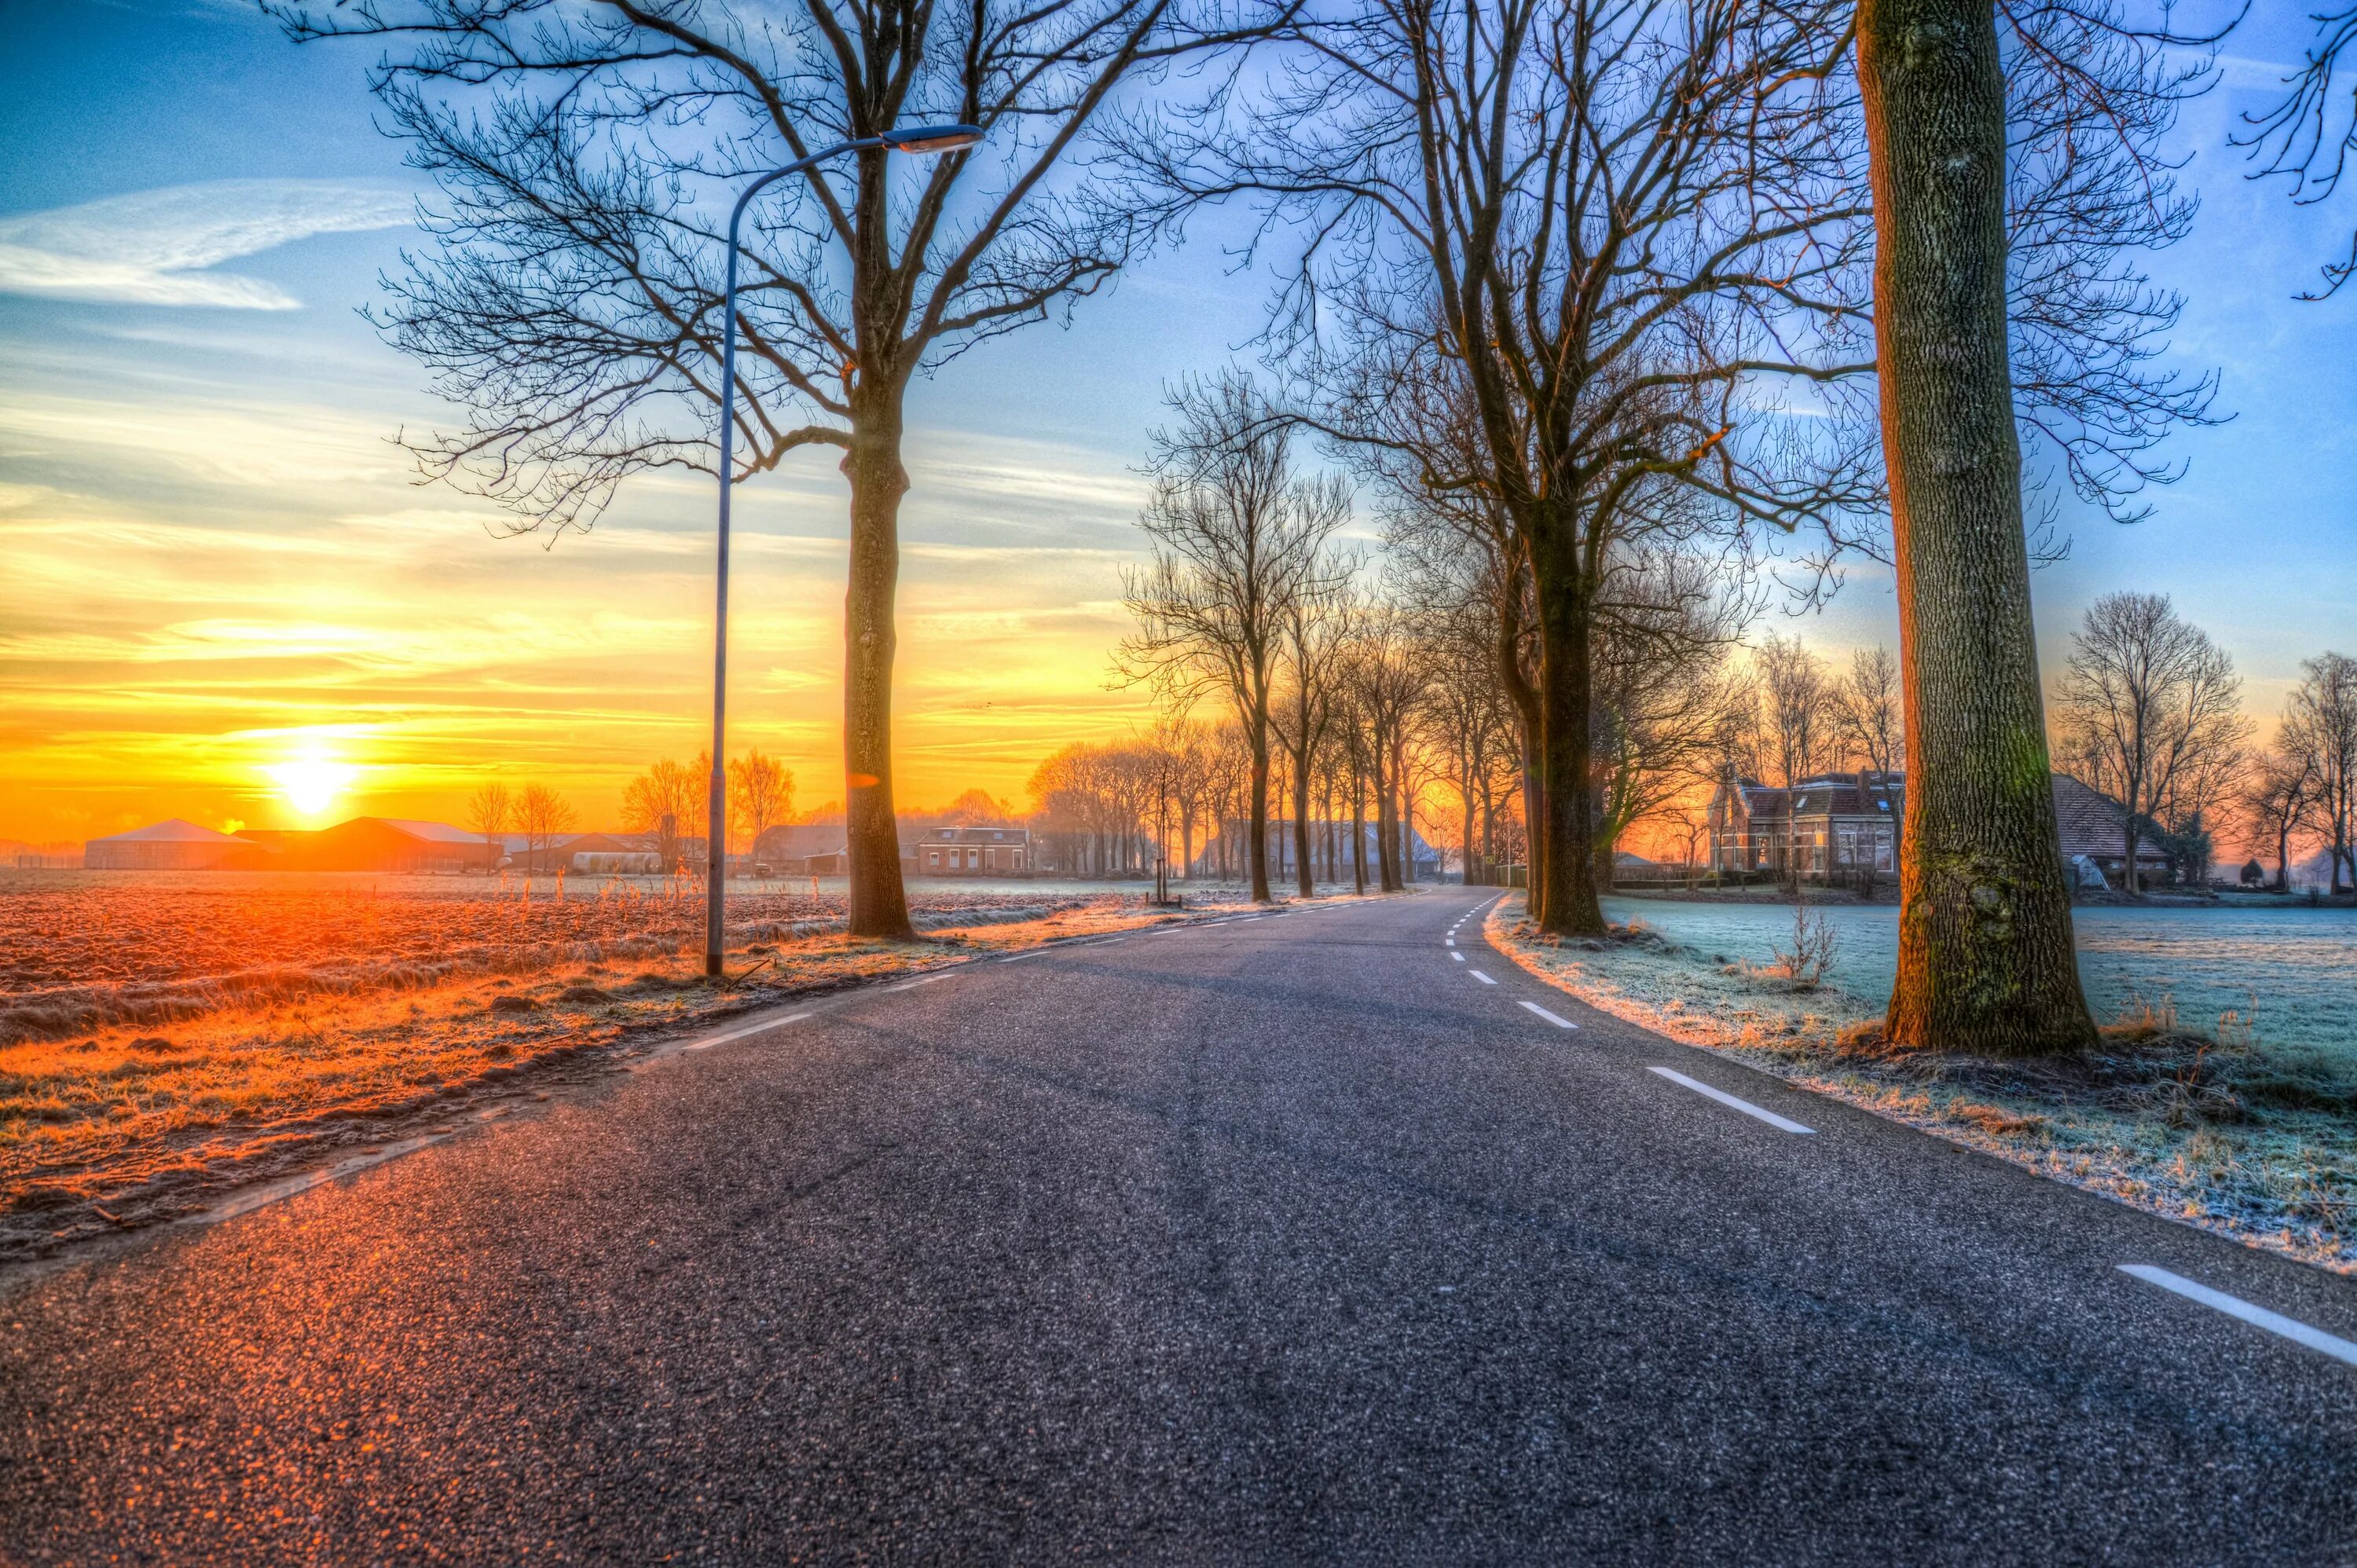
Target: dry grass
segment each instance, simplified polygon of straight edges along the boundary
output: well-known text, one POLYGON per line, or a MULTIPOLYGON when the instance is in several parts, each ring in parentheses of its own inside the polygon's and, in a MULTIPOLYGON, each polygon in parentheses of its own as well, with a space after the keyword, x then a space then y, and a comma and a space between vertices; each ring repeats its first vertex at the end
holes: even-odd
MULTIPOLYGON (((179 913, 196 952, 153 953, 165 977, 75 988, 81 1026, 59 1036, 26 1027, 44 993, 0 995, 0 1015, 16 1019, 16 1035, 0 1044, 0 1260, 38 1254, 82 1236, 192 1211, 226 1187, 284 1173, 446 1123, 460 1111, 593 1078, 691 1026, 783 999, 990 952, 1157 920, 1135 896, 927 900, 930 930, 910 945, 856 940, 829 929, 825 909, 751 911, 730 955, 735 983, 716 987, 702 977, 700 939, 664 929, 630 929, 614 907, 556 910, 546 925, 522 925, 511 948, 481 940, 499 914, 476 900, 412 900, 378 929, 398 930, 385 952, 316 940, 317 924, 262 903, 243 912, 264 957, 302 959, 307 983, 228 985, 200 967, 244 954, 206 928, 223 912, 213 899, 179 913), (436 905, 457 937, 430 966, 408 950, 431 930, 436 905), (168 987, 172 1006, 134 1006, 120 992, 149 999, 168 987)), ((55 909, 15 914, 25 936, 70 950, 95 945, 86 932, 41 929, 55 909)), ((152 917, 129 946, 163 944, 152 917)))
POLYGON ((1805 986, 1770 970, 1721 962, 1633 921, 1608 941, 1556 943, 1501 911, 1491 913, 1487 933, 1520 967, 1608 1012, 1687 1044, 1720 1049, 1791 1081, 2141 1208, 2348 1273, 2357 1273, 2357 1080, 2344 1053, 2260 1042, 2244 1014, 2226 1013, 2209 1030, 2188 1027, 2169 997, 2137 998, 2101 1031, 2102 1046, 2085 1055, 2023 1060, 1889 1050, 1882 1037, 1879 1005, 1825 986, 1805 986))

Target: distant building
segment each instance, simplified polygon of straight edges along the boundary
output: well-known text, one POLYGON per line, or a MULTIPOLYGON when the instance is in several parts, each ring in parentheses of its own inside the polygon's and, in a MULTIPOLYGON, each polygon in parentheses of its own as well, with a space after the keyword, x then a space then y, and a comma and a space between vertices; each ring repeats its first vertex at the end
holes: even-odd
POLYGON ((259 854, 259 846, 252 840, 210 829, 181 819, 172 819, 123 833, 91 840, 85 844, 82 865, 90 869, 160 870, 193 870, 220 868, 259 854))
POLYGON ((848 871, 847 835, 843 822, 781 824, 766 829, 756 840, 750 852, 753 862, 767 867, 772 875, 845 875, 848 871))
MULTIPOLYGON (((1731 772, 1716 789, 1707 811, 1714 865, 1722 872, 1835 880, 1895 876, 1905 805, 1905 776, 1863 770, 1852 773, 1827 773, 1806 779, 1787 791, 1731 772)), ((2112 887, 2122 885, 2126 813, 2124 805, 2069 775, 2054 774, 2051 784, 2063 861, 2089 863, 2112 887)), ((2140 843, 2136 858, 2140 879, 2148 883, 2167 876, 2168 858, 2157 843, 2140 843)))
POLYGON ((1732 772, 1715 789, 1707 818, 1715 865, 1719 871, 1822 878, 1833 874, 1894 876, 1904 801, 1904 775, 1861 770, 1854 773, 1827 773, 1804 779, 1790 789, 1768 786, 1732 772))
POLYGON ((366 817, 355 819, 313 833, 289 836, 285 858, 293 867, 306 870, 403 872, 440 872, 492 869, 500 857, 503 845, 482 835, 443 823, 413 820, 366 817))
POLYGON ((1028 876, 1035 871, 1030 830, 1015 826, 961 825, 928 828, 916 841, 916 875, 931 876, 1028 876))

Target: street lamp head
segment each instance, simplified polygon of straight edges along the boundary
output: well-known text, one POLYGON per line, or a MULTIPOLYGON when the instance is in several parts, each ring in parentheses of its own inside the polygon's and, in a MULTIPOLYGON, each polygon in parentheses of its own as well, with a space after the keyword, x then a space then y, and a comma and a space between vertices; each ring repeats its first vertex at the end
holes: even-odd
POLYGON ((901 153, 920 156, 935 156, 977 145, 985 139, 985 133, 981 127, 970 124, 955 124, 897 128, 886 134, 882 139, 888 147, 901 153))

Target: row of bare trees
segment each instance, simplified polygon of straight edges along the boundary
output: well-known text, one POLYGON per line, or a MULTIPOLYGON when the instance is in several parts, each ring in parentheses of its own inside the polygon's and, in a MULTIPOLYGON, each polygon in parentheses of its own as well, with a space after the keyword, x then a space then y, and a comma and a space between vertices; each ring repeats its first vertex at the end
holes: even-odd
MULTIPOLYGON (((621 824, 624 832, 651 835, 666 872, 679 865, 685 841, 703 838, 706 831, 709 755, 704 752, 689 764, 667 758, 657 762, 626 786, 621 801, 621 824)), ((490 839, 513 832, 524 837, 528 864, 537 866, 549 848, 580 826, 580 812, 552 788, 535 782, 514 791, 495 780, 479 787, 468 800, 467 826, 490 839)), ((786 822, 791 814, 793 774, 777 759, 755 748, 728 763, 729 831, 736 841, 750 847, 770 826, 786 822)))
MULTIPOLYGON (((522 529, 587 527, 625 478, 653 467, 712 470, 720 422, 734 425, 752 475, 808 446, 840 452, 851 510, 844 705, 854 931, 908 935, 894 829, 890 696, 906 389, 919 370, 1087 295, 1201 202, 1256 203, 1281 277, 1264 344, 1286 377, 1288 412, 1337 442, 1402 508, 1440 513, 1495 584, 1497 677, 1520 722, 1534 918, 1550 931, 1595 932, 1609 816, 1591 810, 1597 761, 1630 743, 1605 722, 1617 646, 1641 665, 1663 628, 1620 590, 1692 553, 1758 559, 1763 537, 1794 533, 1821 584, 1844 549, 1888 553, 1900 585, 1910 809, 1893 1042, 2020 1052, 2091 1043, 2059 870, 2028 575, 2022 481, 2041 472, 2120 515, 2169 470, 2150 452, 2173 424, 2205 417, 2211 385, 2155 368, 2179 305, 2137 271, 2137 252, 2181 235, 2192 211, 2156 149, 2210 69, 2206 42, 2131 26, 2120 0, 1047 0, 1017 7, 794 4, 756 15, 717 1, 382 0, 324 11, 271 0, 296 38, 371 38, 386 123, 436 185, 431 244, 393 288, 382 325, 470 414, 464 428, 417 444, 424 467, 509 504, 522 529), (761 170, 918 118, 974 122, 989 142, 901 176, 881 145, 771 188, 748 242, 743 403, 717 408, 719 211, 761 170)), ((1253 843, 1265 824, 1274 694, 1291 638, 1275 604, 1187 597, 1197 583, 1141 581, 1133 671, 1234 703, 1253 750, 1253 843), (1242 660, 1214 668, 1176 652, 1197 615, 1238 633, 1242 660)), ((2262 134, 2276 168, 2337 174, 2332 76, 2352 30, 2346 9, 2323 17, 2313 67, 2262 134)), ((1288 481, 1252 535, 1297 570, 1305 603, 1329 577, 1318 481, 1288 481)), ((1188 448, 1157 453, 1162 552, 1215 578, 1235 564, 1188 555, 1189 489, 1238 455, 1188 448)), ((1319 710, 1295 710, 1305 777, 1319 710)))

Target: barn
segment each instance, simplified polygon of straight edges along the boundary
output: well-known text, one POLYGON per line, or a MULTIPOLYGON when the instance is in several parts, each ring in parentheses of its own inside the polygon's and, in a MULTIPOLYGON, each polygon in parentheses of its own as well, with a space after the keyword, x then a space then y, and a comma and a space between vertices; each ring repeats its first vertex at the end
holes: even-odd
POLYGON ((91 840, 85 844, 83 865, 87 869, 190 870, 217 868, 258 848, 252 841, 177 818, 123 833, 91 840))
POLYGON ((307 836, 292 852, 301 869, 328 871, 418 872, 488 870, 497 863, 501 848, 482 835, 435 822, 366 817, 357 818, 307 836))

